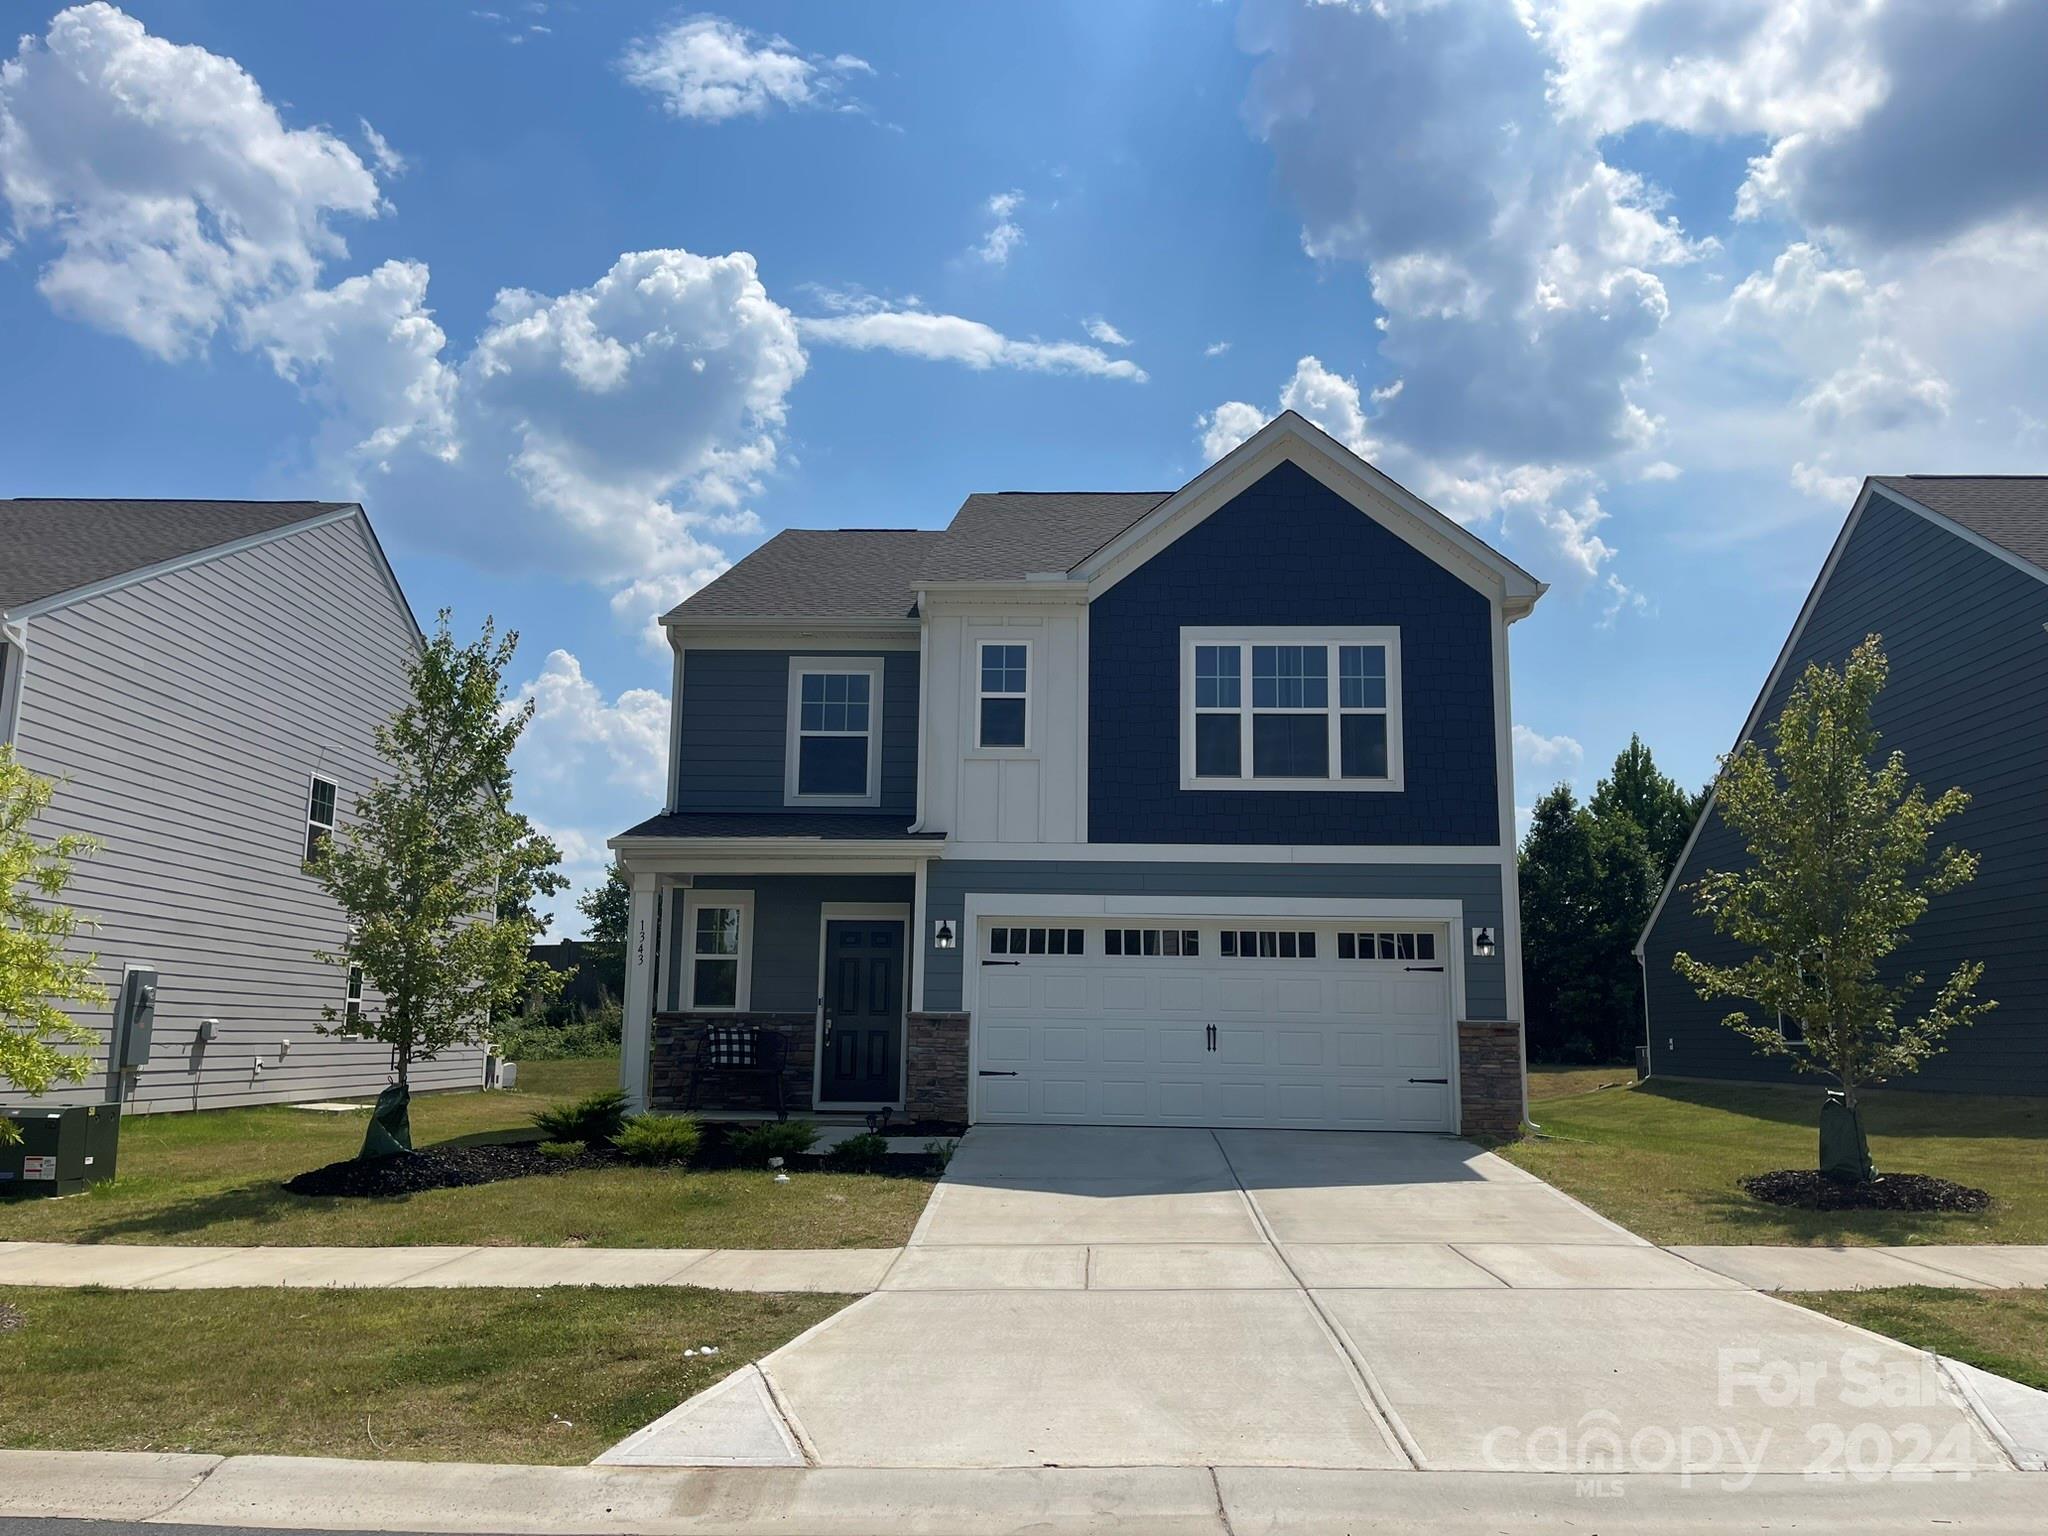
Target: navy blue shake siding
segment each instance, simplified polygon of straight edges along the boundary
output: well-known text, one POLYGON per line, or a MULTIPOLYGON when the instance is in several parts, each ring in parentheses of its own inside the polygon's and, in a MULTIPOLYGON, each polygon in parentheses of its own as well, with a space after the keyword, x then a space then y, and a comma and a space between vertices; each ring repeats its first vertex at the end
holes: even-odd
POLYGON ((1276 468, 1092 603, 1089 622, 1089 839, 1097 843, 1497 845, 1499 836, 1492 688, 1491 609, 1485 597, 1289 462, 1276 468), (1399 793, 1180 790, 1180 629, 1208 625, 1397 625, 1401 636, 1405 790, 1399 793))
MULTIPOLYGON (((857 657, 876 653, 840 650, 753 651, 708 649, 686 650, 680 708, 677 808, 684 811, 784 811, 804 808, 784 805, 790 657, 795 656, 857 657)), ((915 811, 919 675, 916 651, 884 651, 881 763, 881 811, 915 811)))
MULTIPOLYGON (((1950 1036, 1949 1050, 1899 1086, 1966 1092, 2048 1095, 2048 712, 2048 584, 1878 495, 1874 496, 1845 548, 1760 718, 1767 722, 1779 713, 1798 675, 1810 661, 1836 665, 1870 632, 1883 634, 1890 676, 1873 714, 1885 748, 1904 751, 1908 772, 1933 793, 1958 784, 1974 797, 1967 811, 1943 827, 1941 836, 1980 855, 1979 877, 1962 891, 1935 898, 1891 967, 1895 976, 1918 970, 1928 979, 1908 1005, 1920 1007, 1962 959, 1985 962, 1979 994, 1998 1000, 2000 1007, 1978 1024, 1950 1036)), ((1654 1071, 1675 1076, 1820 1083, 1755 1050, 1719 1021, 1741 1005, 1732 1000, 1703 1003, 1671 966, 1680 949, 1722 964, 1741 959, 1741 947, 1717 936, 1682 888, 1674 892, 1645 941, 1649 1041, 1654 1071)), ((1746 859, 1737 835, 1713 813, 1680 874, 1681 886, 1746 859)))

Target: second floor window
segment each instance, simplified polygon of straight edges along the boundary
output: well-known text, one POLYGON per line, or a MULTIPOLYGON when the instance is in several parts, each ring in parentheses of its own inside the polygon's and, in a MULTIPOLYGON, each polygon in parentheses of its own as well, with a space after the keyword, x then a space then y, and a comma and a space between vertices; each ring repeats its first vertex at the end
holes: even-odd
POLYGON ((879 661, 817 659, 792 662, 786 802, 846 806, 870 806, 878 803, 881 668, 879 661))
POLYGON ((1263 629, 1234 633, 1204 629, 1183 630, 1182 785, 1191 789, 1400 789, 1399 633, 1391 628, 1327 630, 1263 629))
POLYGON ((336 825, 337 783, 315 775, 310 783, 303 856, 307 863, 315 862, 330 844, 336 825))
POLYGON ((982 748, 1024 748, 1027 744, 1029 647, 1024 643, 984 642, 979 647, 980 672, 978 706, 977 745, 982 748))

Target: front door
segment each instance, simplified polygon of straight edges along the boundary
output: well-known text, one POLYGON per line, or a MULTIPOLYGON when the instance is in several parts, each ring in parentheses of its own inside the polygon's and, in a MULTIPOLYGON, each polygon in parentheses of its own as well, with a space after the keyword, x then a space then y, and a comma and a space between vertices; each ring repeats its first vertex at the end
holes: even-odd
POLYGON ((822 992, 824 1007, 820 1101, 826 1103, 886 1103, 898 1098, 905 924, 899 920, 847 920, 827 921, 822 992))

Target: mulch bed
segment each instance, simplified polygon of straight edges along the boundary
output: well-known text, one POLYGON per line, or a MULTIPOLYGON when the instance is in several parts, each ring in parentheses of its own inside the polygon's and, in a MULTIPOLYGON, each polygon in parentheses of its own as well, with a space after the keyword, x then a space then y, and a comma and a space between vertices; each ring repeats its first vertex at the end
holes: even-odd
POLYGON ((1933 1176, 1905 1173, 1882 1174, 1873 1182, 1865 1184, 1840 1184, 1811 1169, 1774 1171, 1740 1179, 1739 1186, 1756 1198, 1775 1205, 1824 1210, 1887 1210, 1891 1211, 1977 1213, 1989 1208, 1991 1196, 1985 1191, 1933 1176))
MULTIPOLYGON (((552 1157, 541 1154, 538 1139, 505 1143, 436 1146, 376 1159, 339 1161, 286 1180, 283 1187, 294 1195, 322 1197, 390 1197, 440 1189, 481 1185, 509 1179, 586 1169, 628 1166, 610 1147, 591 1149, 573 1157, 552 1157)), ((885 1176, 924 1177, 942 1172, 941 1160, 923 1153, 891 1153, 872 1171, 885 1176)), ((723 1137, 710 1135, 708 1126, 705 1142, 689 1165, 690 1169, 728 1169, 744 1166, 724 1149, 723 1137)), ((825 1155, 812 1153, 788 1157, 785 1166, 789 1172, 837 1171, 825 1155)))

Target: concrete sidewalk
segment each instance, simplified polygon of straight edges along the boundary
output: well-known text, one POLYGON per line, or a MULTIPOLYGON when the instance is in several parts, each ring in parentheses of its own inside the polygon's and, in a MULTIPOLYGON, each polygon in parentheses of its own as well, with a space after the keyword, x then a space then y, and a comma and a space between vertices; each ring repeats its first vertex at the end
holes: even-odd
POLYGON ((2048 1287, 2048 1246, 1785 1247, 1689 1246, 1660 1250, 1624 1236, 1593 1232, 1571 1242, 1434 1241, 1260 1242, 1251 1228, 1199 1232, 1199 1241, 1116 1241, 1023 1243, 981 1242, 902 1249, 743 1250, 498 1247, 222 1247, 0 1242, 0 1285, 173 1289, 272 1287, 422 1288, 679 1285, 739 1291, 865 1294, 876 1291, 1249 1290, 1290 1289, 1299 1281, 1317 1289, 1661 1289, 1844 1290, 1913 1285, 1959 1288, 2048 1287))
POLYGON ((1735 1488, 1707 1476, 1425 1472, 1212 1466, 969 1470, 548 1467, 147 1454, 0 1451, 0 1519, 96 1519, 164 1525, 316 1530, 641 1536, 872 1536, 973 1536, 1144 1531, 1149 1536, 1314 1536, 1369 1533, 1628 1530, 1632 1536, 1688 1536, 1703 1529, 1796 1529, 1811 1536, 1881 1536, 1943 1527, 1988 1536, 2034 1536, 2040 1530, 2041 1483, 2026 1476, 1883 1478, 1860 1482, 1764 1473, 1735 1488))

